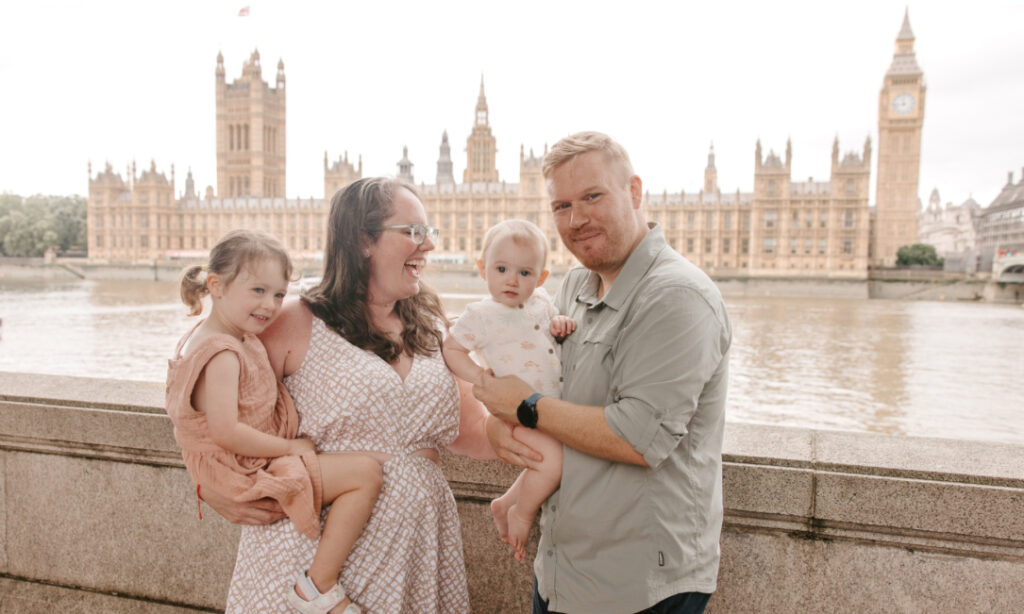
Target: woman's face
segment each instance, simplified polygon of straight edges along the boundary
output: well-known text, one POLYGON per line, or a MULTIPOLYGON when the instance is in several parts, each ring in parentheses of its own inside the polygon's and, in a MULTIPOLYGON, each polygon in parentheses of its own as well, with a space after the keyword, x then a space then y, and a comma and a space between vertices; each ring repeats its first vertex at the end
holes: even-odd
MULTIPOLYGON (((426 264, 426 254, 436 247, 428 236, 421 245, 414 242, 408 229, 390 229, 382 231, 377 241, 368 247, 369 274, 368 291, 370 302, 375 304, 390 303, 415 295, 419 292, 420 276, 426 264)), ((415 223, 427 225, 425 210, 419 199, 407 189, 399 188, 395 193, 393 214, 383 222, 383 226, 394 226, 415 223)))

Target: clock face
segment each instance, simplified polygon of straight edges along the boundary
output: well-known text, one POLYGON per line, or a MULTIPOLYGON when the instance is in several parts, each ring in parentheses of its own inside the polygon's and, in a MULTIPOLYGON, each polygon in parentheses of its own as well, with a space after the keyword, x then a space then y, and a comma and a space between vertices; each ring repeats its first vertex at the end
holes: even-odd
POLYGON ((907 114, 913 111, 915 104, 915 98, 910 94, 904 93, 894 97, 892 105, 894 111, 899 114, 907 114))

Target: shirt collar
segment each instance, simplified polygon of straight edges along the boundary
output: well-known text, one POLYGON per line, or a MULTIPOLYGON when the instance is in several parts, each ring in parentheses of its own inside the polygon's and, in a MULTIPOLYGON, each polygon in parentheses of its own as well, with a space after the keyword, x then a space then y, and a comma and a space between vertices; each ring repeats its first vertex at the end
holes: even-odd
POLYGON ((593 307, 602 302, 615 310, 619 310, 626 300, 633 292, 636 285, 649 269, 656 257, 667 246, 662 229, 657 223, 648 223, 649 231, 629 256, 612 285, 601 300, 597 298, 597 293, 601 279, 592 270, 577 296, 575 300, 584 302, 593 307))

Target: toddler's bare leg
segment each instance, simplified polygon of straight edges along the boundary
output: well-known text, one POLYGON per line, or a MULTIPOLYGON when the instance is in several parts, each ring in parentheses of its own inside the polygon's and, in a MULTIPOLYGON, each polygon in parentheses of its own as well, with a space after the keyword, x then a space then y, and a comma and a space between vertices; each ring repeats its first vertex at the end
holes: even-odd
MULTIPOLYGON (((318 456, 322 473, 324 506, 330 504, 324 527, 315 556, 308 572, 309 577, 321 593, 330 590, 335 584, 354 543, 358 538, 370 515, 379 494, 382 481, 381 466, 376 460, 368 456, 357 454, 327 454, 318 456)), ((341 613, 351 601, 347 599, 330 611, 341 613)))

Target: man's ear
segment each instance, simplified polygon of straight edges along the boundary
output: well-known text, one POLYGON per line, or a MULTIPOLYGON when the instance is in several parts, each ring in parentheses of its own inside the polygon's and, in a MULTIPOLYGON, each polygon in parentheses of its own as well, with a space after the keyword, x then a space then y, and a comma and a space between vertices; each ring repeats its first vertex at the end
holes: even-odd
POLYGON ((632 175, 629 180, 629 185, 634 209, 639 209, 641 205, 643 192, 642 191, 642 181, 638 175, 632 175))
POLYGON ((479 274, 481 278, 486 279, 486 270, 485 263, 483 259, 478 259, 476 263, 479 274))
POLYGON ((537 287, 542 286, 548 277, 550 272, 548 269, 544 269, 538 277, 537 287))

